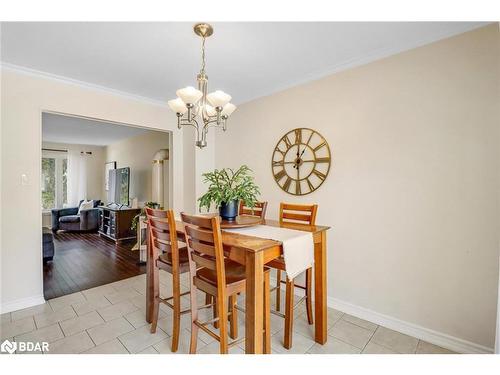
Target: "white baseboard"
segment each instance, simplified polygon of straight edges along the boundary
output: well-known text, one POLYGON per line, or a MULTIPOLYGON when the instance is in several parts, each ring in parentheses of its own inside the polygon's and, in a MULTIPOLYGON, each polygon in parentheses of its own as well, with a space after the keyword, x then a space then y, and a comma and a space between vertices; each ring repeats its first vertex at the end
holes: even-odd
POLYGON ((436 331, 392 317, 334 298, 328 297, 327 303, 329 307, 334 308, 340 311, 377 324, 390 329, 406 334, 433 344, 453 351, 458 353, 481 354, 489 354, 493 353, 493 348, 491 348, 436 331))
MULTIPOLYGON (((377 324, 382 326, 411 336, 458 353, 471 354, 489 354, 494 353, 494 349, 430 329, 367 309, 332 297, 327 297, 327 306, 340 311, 377 324)), ((294 293, 298 296, 304 296, 304 291, 296 288, 294 293)), ((276 278, 270 277, 271 286, 276 286, 276 278)), ((284 285, 282 291, 284 294, 284 285)))
POLYGON ((42 304, 46 302, 42 294, 37 296, 34 296, 20 299, 5 303, 1 303, 0 308, 0 313, 6 313, 42 304))

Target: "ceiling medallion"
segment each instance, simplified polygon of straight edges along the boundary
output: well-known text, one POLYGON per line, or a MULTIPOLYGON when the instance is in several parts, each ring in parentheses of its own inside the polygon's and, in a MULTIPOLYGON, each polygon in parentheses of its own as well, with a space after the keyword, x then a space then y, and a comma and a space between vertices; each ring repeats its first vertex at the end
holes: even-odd
POLYGON ((228 118, 236 108, 235 104, 230 103, 231 96, 222 91, 218 90, 208 94, 208 77, 205 71, 205 39, 213 34, 213 28, 210 24, 204 23, 197 23, 193 28, 196 35, 202 37, 202 51, 201 55, 202 59, 201 69, 197 77, 198 89, 190 86, 177 90, 176 94, 179 98, 168 101, 168 105, 177 115, 179 130, 183 126, 193 126, 196 130, 196 145, 200 148, 207 146, 207 135, 209 127, 221 127, 224 131, 227 129, 226 124, 228 118))

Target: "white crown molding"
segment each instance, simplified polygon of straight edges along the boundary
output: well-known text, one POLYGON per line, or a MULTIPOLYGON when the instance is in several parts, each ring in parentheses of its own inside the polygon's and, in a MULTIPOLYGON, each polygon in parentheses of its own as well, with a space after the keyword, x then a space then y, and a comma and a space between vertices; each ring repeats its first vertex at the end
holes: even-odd
POLYGON ((327 303, 329 307, 336 309, 340 311, 377 324, 390 329, 406 334, 433 344, 453 351, 458 353, 475 354, 489 354, 493 353, 493 349, 485 346, 462 339, 440 332, 408 322, 386 315, 340 300, 336 298, 328 297, 327 303))
POLYGON ((167 104, 159 100, 154 99, 130 93, 95 84, 90 83, 63 76, 61 76, 33 69, 4 62, 0 62, 0 68, 17 73, 50 80, 72 85, 85 89, 97 91, 108 94, 122 97, 127 99, 134 100, 153 105, 168 108, 167 104))
POLYGON ((234 103, 240 105, 284 91, 290 89, 327 77, 336 73, 364 65, 392 56, 402 53, 458 35, 479 28, 489 25, 492 22, 481 22, 461 29, 448 32, 441 35, 437 39, 430 36, 423 38, 415 39, 409 47, 397 47, 381 48, 365 55, 354 58, 331 66, 320 71, 313 72, 299 79, 276 85, 267 87, 261 91, 265 93, 246 98, 239 102, 234 103))
POLYGON ((43 304, 46 302, 43 295, 34 296, 15 300, 9 302, 1 303, 0 309, 0 313, 2 314, 11 312, 31 307, 43 304))

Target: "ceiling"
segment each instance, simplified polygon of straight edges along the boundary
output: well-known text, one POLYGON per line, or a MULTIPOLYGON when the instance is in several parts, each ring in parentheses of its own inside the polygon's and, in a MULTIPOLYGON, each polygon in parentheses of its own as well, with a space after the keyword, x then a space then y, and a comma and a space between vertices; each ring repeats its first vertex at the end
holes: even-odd
POLYGON ((42 141, 47 142, 104 146, 111 144, 127 138, 139 135, 151 131, 146 129, 105 122, 76 117, 67 116, 49 113, 42 113, 42 141))
MULTIPOLYGON (((231 94, 235 103, 240 103, 339 71, 473 29, 486 24, 477 22, 404 22, 400 23, 378 22, 299 22, 241 23, 214 23, 215 34, 207 40, 207 71, 211 90, 220 89, 231 94)), ((195 84, 196 75, 200 67, 200 39, 192 32, 192 23, 92 22, 24 22, 10 23, 2 22, 1 45, 2 62, 109 88, 163 102, 175 97, 175 91, 179 88, 195 84)))

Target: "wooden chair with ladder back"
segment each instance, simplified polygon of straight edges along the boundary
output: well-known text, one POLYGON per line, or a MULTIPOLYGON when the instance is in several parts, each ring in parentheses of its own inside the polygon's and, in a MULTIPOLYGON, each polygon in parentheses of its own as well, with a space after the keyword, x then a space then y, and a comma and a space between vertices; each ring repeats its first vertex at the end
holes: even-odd
POLYGON ((254 208, 247 207, 242 200, 241 202, 240 200, 239 211, 239 215, 244 215, 257 216, 263 219, 265 219, 266 212, 267 208, 267 202, 256 202, 254 208))
POLYGON ((151 326, 151 333, 156 333, 159 311, 159 303, 163 303, 173 309, 172 340, 171 347, 172 353, 178 350, 180 330, 180 319, 182 314, 190 313, 190 309, 181 311, 181 296, 189 294, 189 291, 181 293, 180 278, 181 274, 189 272, 188 250, 186 246, 179 248, 178 243, 174 214, 172 210, 164 210, 145 208, 148 222, 148 263, 152 262, 150 271, 153 273, 152 294, 154 299, 151 326), (167 298, 160 298, 159 269, 164 270, 172 275, 172 296, 167 298))
MULTIPOLYGON (((191 327, 190 354, 196 353, 198 330, 201 329, 220 342, 220 354, 227 354, 230 347, 244 341, 244 338, 238 339, 238 315, 237 294, 245 292, 246 282, 245 267, 225 257, 223 249, 219 217, 213 217, 193 216, 181 212, 182 220, 185 224, 185 230, 189 254, 191 293, 191 315, 192 323, 191 327), (218 314, 213 319, 203 322, 198 319, 197 290, 210 294, 215 302, 218 314), (218 322, 219 336, 207 327, 214 322, 218 322), (228 334, 235 341, 229 342, 228 334), (228 321, 230 326, 228 331, 228 321)), ((269 268, 264 271, 264 323, 263 336, 265 353, 270 353, 270 299, 269 268)))
MULTIPOLYGON (((266 212, 267 208, 267 202, 255 202, 254 208, 251 208, 245 205, 243 200, 240 200, 238 215, 243 216, 256 216, 262 218, 260 219, 265 219, 266 212)), ((205 304, 209 304, 212 303, 212 297, 208 293, 205 300, 205 304)), ((218 316, 217 315, 217 311, 215 306, 214 309, 214 317, 218 316)), ((218 323, 216 321, 213 326, 218 329, 218 323)))
MULTIPOLYGON (((284 347, 289 350, 292 346, 293 322, 293 317, 294 309, 297 307, 305 300, 308 323, 313 325, 312 300, 312 267, 307 269, 305 273, 305 286, 295 284, 294 279, 290 280, 287 276, 285 282, 282 278, 282 272, 286 271, 284 258, 280 256, 265 265, 277 270, 276 285, 271 291, 276 291, 276 311, 272 311, 275 315, 279 315, 285 319, 284 340, 284 347), (281 308, 281 284, 286 283, 285 300, 285 310, 284 314, 280 312, 281 308), (298 288, 305 291, 305 296, 300 299, 295 305, 294 303, 294 288, 298 288)), ((315 224, 318 206, 316 205, 305 205, 282 203, 280 205, 279 220, 281 225, 288 223, 296 225, 303 225, 310 226, 315 224)))

